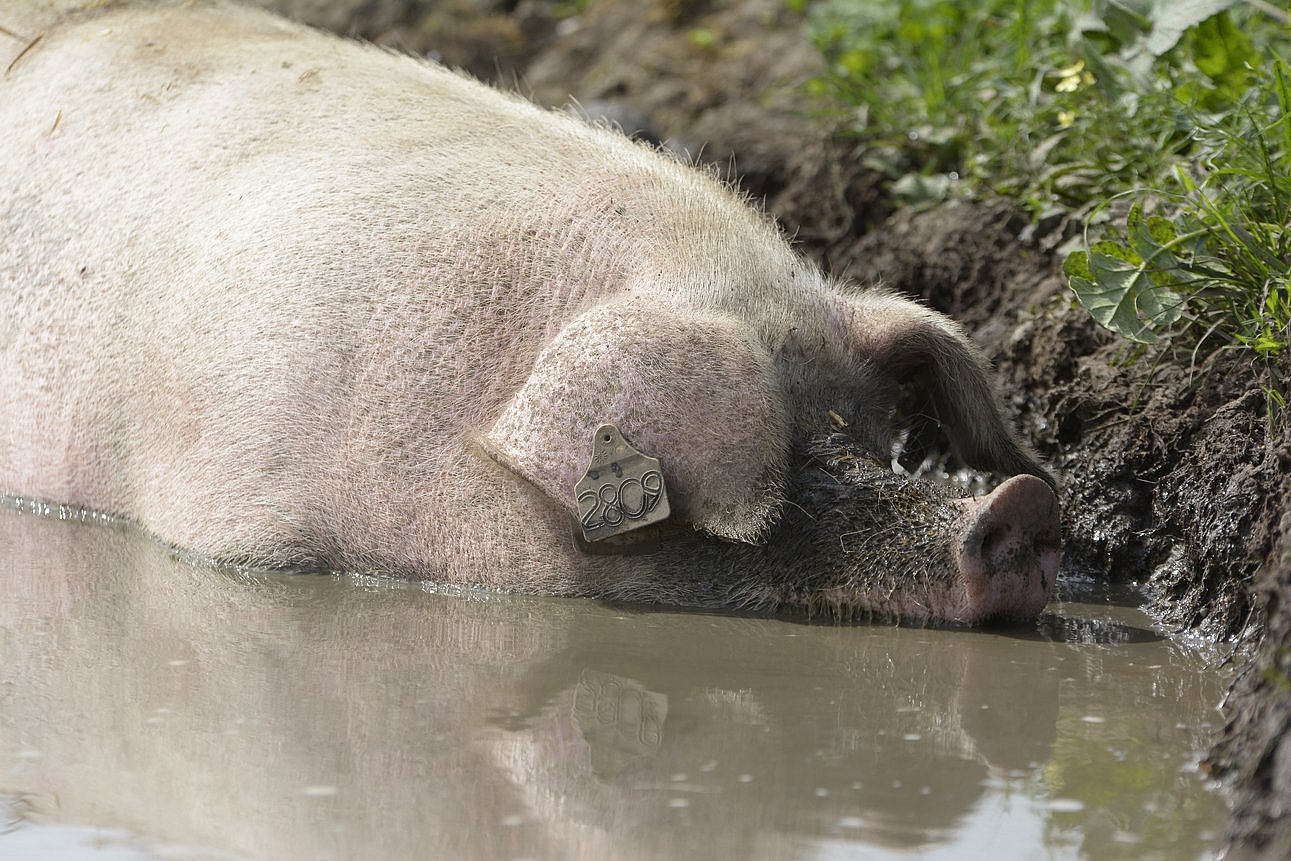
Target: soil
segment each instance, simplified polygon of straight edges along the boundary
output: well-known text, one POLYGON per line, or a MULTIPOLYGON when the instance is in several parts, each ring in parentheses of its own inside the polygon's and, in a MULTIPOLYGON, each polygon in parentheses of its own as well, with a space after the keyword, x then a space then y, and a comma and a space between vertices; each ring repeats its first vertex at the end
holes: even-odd
POLYGON ((730 176, 779 220, 801 249, 838 277, 862 283, 881 281, 961 320, 998 366, 1021 427, 1061 477, 1065 520, 1064 588, 1075 591, 1109 579, 1143 583, 1150 609, 1165 625, 1211 638, 1240 640, 1245 667, 1226 704, 1227 727, 1205 763, 1214 775, 1231 781, 1236 800, 1226 839, 1229 860, 1291 858, 1291 512, 1291 424, 1285 414, 1269 416, 1265 389, 1291 379, 1291 356, 1267 364, 1235 349, 1196 354, 1177 347, 1139 354, 1095 324, 1071 299, 1054 249, 1076 226, 1059 222, 1034 227, 1010 201, 954 202, 920 213, 896 208, 884 177, 864 167, 864 152, 804 95, 803 83, 821 71, 822 60, 802 34, 802 20, 780 0, 509 0, 261 0, 311 22, 444 62, 555 107, 577 102, 641 114, 671 143, 730 176))

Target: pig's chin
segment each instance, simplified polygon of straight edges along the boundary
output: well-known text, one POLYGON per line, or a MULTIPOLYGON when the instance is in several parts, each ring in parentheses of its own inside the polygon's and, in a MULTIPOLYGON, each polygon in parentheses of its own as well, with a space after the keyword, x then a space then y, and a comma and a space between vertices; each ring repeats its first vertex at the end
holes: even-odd
POLYGON ((979 620, 967 612, 970 602, 966 589, 950 589, 939 591, 937 595, 917 594, 901 591, 884 594, 841 587, 822 591, 819 600, 820 606, 809 608, 818 611, 825 606, 837 619, 865 619, 903 624, 927 625, 948 624, 970 624, 979 620))

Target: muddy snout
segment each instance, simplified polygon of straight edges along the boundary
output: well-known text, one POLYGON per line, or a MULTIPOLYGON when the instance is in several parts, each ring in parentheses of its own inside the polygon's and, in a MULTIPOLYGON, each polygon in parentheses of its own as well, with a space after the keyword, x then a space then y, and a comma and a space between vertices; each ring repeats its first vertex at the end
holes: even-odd
POLYGON ((1031 475, 1020 475, 1009 479, 988 495, 958 501, 965 510, 955 524, 960 536, 956 546, 955 559, 967 590, 969 622, 993 617, 1034 618, 1046 604, 1054 589, 1061 556, 1061 537, 1059 504, 1054 493, 1045 482, 1031 475))

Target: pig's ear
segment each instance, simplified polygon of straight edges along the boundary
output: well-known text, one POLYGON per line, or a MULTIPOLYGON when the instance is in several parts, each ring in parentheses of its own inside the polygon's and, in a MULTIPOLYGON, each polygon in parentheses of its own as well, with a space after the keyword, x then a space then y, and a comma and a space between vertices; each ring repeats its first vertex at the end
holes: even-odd
POLYGON ((899 381, 908 382, 924 394, 959 457, 972 467, 1011 475, 1024 473, 1038 476, 1055 488, 1055 481, 1020 439, 1005 416, 988 361, 953 321, 916 303, 878 291, 850 298, 850 331, 862 354, 899 381))
POLYGON ((485 449, 503 464, 537 486, 573 515, 576 510, 574 487, 589 465, 594 431, 607 422, 616 425, 630 446, 660 461, 674 520, 726 539, 757 542, 777 519, 782 503, 789 443, 786 407, 770 356, 743 324, 725 318, 671 310, 633 300, 594 308, 569 323, 537 358, 532 373, 481 440, 485 449))

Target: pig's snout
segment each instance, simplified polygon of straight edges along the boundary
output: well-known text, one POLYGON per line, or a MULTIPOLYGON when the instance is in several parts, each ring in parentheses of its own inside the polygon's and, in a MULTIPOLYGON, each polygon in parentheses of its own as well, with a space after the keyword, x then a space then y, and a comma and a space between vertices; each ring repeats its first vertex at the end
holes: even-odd
POLYGON ((956 561, 966 587, 966 603, 961 621, 976 622, 992 617, 1033 618, 1042 610, 1054 589, 1061 556, 1061 537, 1059 507, 1055 494, 1045 482, 1031 475, 1020 475, 1010 479, 986 496, 962 501, 965 510, 958 521, 961 537, 957 546, 956 561))

